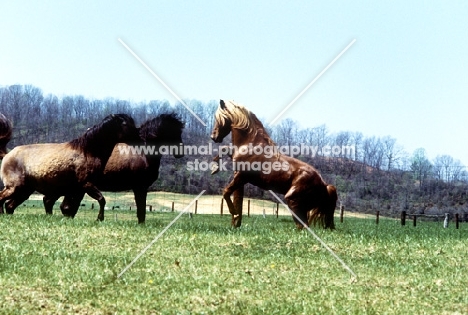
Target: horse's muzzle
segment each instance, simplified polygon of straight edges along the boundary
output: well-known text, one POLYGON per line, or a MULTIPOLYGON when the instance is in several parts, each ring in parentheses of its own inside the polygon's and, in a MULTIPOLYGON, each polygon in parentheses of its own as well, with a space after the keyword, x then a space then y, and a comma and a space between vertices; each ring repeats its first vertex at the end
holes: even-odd
POLYGON ((210 136, 212 140, 216 143, 220 143, 222 142, 222 138, 221 140, 220 138, 217 134, 213 134, 210 136))

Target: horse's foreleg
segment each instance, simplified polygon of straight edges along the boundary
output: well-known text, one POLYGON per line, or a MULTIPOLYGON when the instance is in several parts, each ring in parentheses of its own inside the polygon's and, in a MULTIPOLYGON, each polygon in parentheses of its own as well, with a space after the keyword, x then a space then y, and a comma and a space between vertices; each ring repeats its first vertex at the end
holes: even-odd
POLYGON ((135 201, 137 208, 137 213, 138 223, 143 223, 145 222, 146 212, 146 206, 147 190, 145 189, 135 189, 134 191, 134 195, 135 201))
POLYGON ((96 200, 99 204, 100 207, 98 215, 97 220, 102 221, 104 220, 104 210, 106 202, 105 199, 102 194, 93 184, 89 183, 87 183, 84 187, 85 192, 92 198, 96 200))

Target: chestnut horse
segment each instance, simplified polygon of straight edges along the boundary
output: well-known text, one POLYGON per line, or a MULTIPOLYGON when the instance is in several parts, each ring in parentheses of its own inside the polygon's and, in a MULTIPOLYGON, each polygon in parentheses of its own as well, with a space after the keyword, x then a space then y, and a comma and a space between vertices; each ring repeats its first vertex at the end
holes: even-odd
MULTIPOLYGON (((100 190, 107 191, 118 191, 133 190, 134 194, 135 202, 137 206, 137 217, 139 223, 144 223, 146 214, 146 199, 149 186, 157 180, 159 173, 161 154, 139 154, 128 151, 129 154, 121 154, 129 149, 127 145, 123 144, 118 144, 115 148, 105 167, 103 174, 96 180, 96 185, 100 190)), ((175 146, 182 150, 182 131, 184 127, 184 123, 180 120, 176 114, 170 114, 161 114, 155 118, 147 121, 139 128, 141 141, 138 145, 144 145, 155 148, 156 152, 163 146, 175 146)), ((84 194, 72 195, 65 197, 60 207, 64 216, 74 217, 78 210, 84 194)), ((173 152, 175 158, 183 157, 183 152, 173 152)))
MULTIPOLYGON (((232 134, 232 143, 236 149, 232 154, 234 170, 234 178, 223 191, 223 198, 225 199, 232 217, 231 224, 235 227, 240 227, 242 218, 242 202, 245 184, 249 183, 266 190, 271 190, 284 196, 290 209, 306 224, 318 223, 325 228, 334 229, 334 211, 336 206, 337 196, 335 187, 326 183, 316 169, 303 161, 276 152, 272 154, 265 154, 268 148, 269 153, 274 151, 275 145, 263 126, 254 114, 243 106, 234 102, 221 100, 215 115, 215 125, 212 132, 211 137, 214 142, 219 143, 230 133, 232 134), (234 202, 229 198, 234 192, 234 202)), ((293 216, 297 228, 302 229, 303 225, 293 216)))
MULTIPOLYGON (((138 140, 137 129, 132 118, 125 114, 108 115, 102 122, 87 130, 85 134, 80 137, 69 142, 25 145, 16 147, 4 156, 0 171, 5 188, 0 192, 0 208, 3 213, 3 205, 6 201, 6 212, 12 214, 17 206, 26 200, 35 191, 48 196, 61 196, 85 192, 98 201, 100 206, 98 220, 104 220, 104 211, 105 199, 93 183, 104 168, 116 143, 138 140)), ((52 214, 51 207, 46 209, 47 213, 52 214)))

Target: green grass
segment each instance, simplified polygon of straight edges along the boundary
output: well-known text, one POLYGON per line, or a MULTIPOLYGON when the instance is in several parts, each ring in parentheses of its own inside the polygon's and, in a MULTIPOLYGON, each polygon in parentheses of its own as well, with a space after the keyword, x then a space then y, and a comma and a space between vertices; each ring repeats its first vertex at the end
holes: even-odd
POLYGON ((452 224, 447 230, 440 223, 418 222, 418 227, 400 225, 398 220, 381 218, 378 226, 373 218, 345 217, 344 223, 338 223, 335 231, 314 230, 359 277, 353 282, 350 275, 307 231, 296 231, 289 216, 270 216, 254 215, 244 218, 242 229, 229 228, 230 216, 210 215, 183 216, 119 279, 115 278, 135 257, 178 214, 167 211, 148 212, 146 225, 137 225, 135 213, 127 210, 108 210, 105 222, 96 222, 97 211, 81 210, 74 220, 64 218, 58 213, 47 217, 39 204, 29 201, 12 215, 0 216, 1 245, 0 250, 0 314, 64 313, 79 314, 373 314, 463 314, 468 312, 468 252, 466 248, 468 224, 462 223, 457 231, 452 224))

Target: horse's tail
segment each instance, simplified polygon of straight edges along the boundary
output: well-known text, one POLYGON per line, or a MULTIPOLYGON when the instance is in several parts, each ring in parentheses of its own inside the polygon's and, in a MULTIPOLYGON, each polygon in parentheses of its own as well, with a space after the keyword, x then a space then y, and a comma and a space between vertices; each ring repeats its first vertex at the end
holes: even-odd
POLYGON ((331 185, 326 185, 326 191, 321 196, 319 202, 318 201, 319 206, 311 210, 308 214, 308 225, 314 224, 315 226, 318 222, 323 228, 335 229, 334 220, 334 213, 336 206, 337 198, 337 194, 335 186, 331 185))
POLYGON ((2 114, 0 114, 0 161, 7 153, 7 151, 6 146, 11 139, 12 133, 12 126, 9 120, 2 114))

